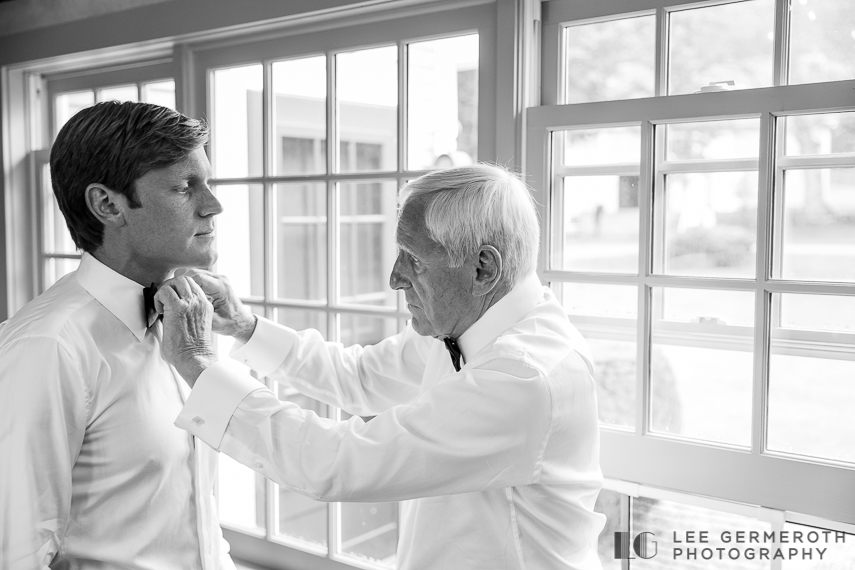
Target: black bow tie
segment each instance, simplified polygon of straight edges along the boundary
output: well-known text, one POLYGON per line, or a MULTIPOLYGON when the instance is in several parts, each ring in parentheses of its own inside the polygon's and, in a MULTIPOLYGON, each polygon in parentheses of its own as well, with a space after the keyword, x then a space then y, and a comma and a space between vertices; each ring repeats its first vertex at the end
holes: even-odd
MULTIPOLYGON (((143 288, 144 310, 144 321, 148 327, 150 326, 155 322, 149 318, 152 313, 156 313, 154 302, 154 298, 158 288, 153 282, 151 285, 143 288)), ((162 319, 163 315, 158 313, 156 320, 162 319)))
POLYGON ((443 339, 445 346, 449 353, 454 367, 456 371, 460 371, 460 364, 462 353, 456 341, 448 337, 443 339))

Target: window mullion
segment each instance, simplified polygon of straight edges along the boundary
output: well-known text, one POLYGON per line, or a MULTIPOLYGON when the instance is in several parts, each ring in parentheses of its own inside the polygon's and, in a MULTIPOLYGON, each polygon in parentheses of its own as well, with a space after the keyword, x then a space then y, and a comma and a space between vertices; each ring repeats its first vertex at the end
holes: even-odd
POLYGON ((775 15, 774 48, 773 86, 787 85, 788 81, 788 70, 790 15, 790 0, 775 0, 775 15))
POLYGON ((636 378, 637 382, 636 393, 636 436, 646 435, 649 425, 650 411, 650 345, 652 324, 651 319, 651 296, 647 281, 652 264, 653 221, 654 195, 655 127, 649 120, 641 123, 641 141, 639 172, 639 230, 638 243, 640 248, 638 269, 637 290, 638 297, 636 378))
POLYGON ((765 447, 768 406, 768 373, 770 340, 771 298, 766 286, 771 273, 772 255, 771 251, 772 229, 772 212, 775 171, 775 117, 767 111, 761 117, 758 175, 758 210, 756 245, 757 256, 755 276, 757 284, 755 296, 754 352, 751 446, 752 454, 762 454, 765 447))
POLYGON ((667 95, 668 87, 668 31, 668 13, 665 8, 656 8, 655 56, 654 57, 655 65, 654 92, 655 96, 662 96, 667 95))

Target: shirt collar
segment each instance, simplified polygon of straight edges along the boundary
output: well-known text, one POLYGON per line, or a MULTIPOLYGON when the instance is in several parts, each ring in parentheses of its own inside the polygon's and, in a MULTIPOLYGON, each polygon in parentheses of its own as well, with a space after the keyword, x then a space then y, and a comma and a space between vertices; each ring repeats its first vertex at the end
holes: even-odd
POLYGON ((525 277, 507 294, 492 306, 456 340, 465 360, 475 355, 491 341, 496 338, 504 331, 517 322, 543 300, 543 288, 539 278, 534 272, 525 277))
POLYGON ((88 253, 83 253, 79 268, 76 273, 77 279, 81 286, 118 319, 142 342, 147 329, 147 324, 144 318, 143 286, 118 273, 105 265, 88 253))

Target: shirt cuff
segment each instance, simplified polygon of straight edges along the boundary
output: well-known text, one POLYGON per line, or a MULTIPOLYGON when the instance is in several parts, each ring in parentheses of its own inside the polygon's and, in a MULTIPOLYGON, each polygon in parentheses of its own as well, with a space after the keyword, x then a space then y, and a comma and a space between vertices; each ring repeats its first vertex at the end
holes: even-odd
POLYGON ((248 366, 257 372, 260 377, 265 377, 280 367, 298 339, 296 331, 258 316, 256 327, 249 341, 245 344, 235 342, 230 352, 230 357, 248 366))
POLYGON ((201 439, 211 447, 218 450, 233 413, 248 394, 265 386, 249 375, 248 370, 239 363, 225 359, 217 362, 207 368, 200 374, 189 397, 175 422, 176 426, 201 439))

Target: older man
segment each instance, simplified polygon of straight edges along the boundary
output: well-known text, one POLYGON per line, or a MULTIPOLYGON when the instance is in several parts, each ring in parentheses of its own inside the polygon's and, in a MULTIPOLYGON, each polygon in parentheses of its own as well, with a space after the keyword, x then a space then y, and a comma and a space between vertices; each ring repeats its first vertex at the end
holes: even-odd
POLYGON ((323 501, 407 501, 402 505, 398 565, 407 569, 599 569, 596 544, 605 517, 592 511, 601 485, 595 393, 591 361, 586 345, 550 292, 535 275, 539 234, 536 213, 526 187, 513 175, 495 166, 475 165, 430 173, 405 186, 397 230, 398 252, 389 285, 404 292, 413 319, 403 332, 366 348, 326 342, 316 330, 298 332, 251 315, 237 300, 227 282, 204 273, 172 282, 157 294, 164 306, 166 355, 194 389, 176 424, 289 489, 323 501), (306 394, 357 415, 346 422, 335 422, 281 401, 232 360, 215 361, 207 337, 212 310, 204 295, 213 299, 215 329, 244 341, 231 355, 263 375, 272 375, 306 394), (368 423, 356 416, 376 415, 368 423))

